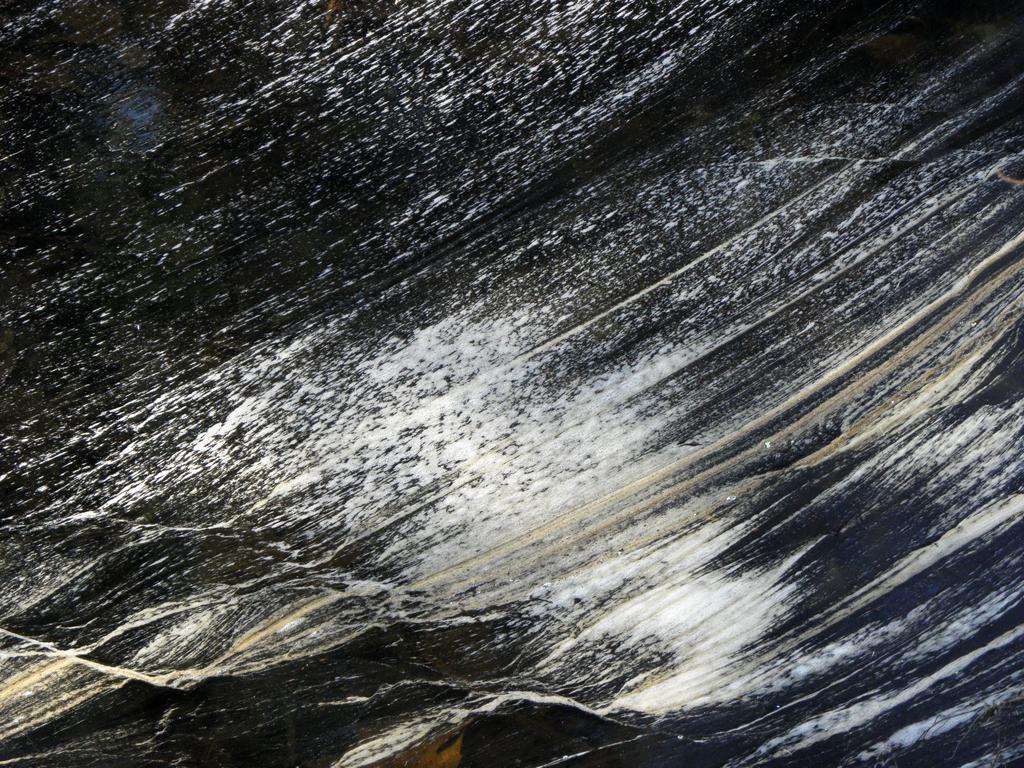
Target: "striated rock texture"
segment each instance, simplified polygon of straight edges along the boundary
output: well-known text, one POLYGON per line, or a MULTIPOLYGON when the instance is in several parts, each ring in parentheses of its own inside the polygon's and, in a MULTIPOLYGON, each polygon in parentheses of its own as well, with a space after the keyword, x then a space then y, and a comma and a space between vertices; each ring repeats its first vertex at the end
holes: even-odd
POLYGON ((0 15, 0 766, 405 766, 423 768, 542 766, 1006 766, 1024 764, 1024 3, 830 0, 259 0, 12 0, 0 15))

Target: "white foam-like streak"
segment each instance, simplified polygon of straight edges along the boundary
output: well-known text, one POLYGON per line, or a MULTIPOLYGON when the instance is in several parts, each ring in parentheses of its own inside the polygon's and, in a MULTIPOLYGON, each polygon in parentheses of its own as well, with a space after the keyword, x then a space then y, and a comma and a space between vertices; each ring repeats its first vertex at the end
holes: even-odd
POLYGON ((805 749, 838 733, 847 733, 868 723, 874 719, 915 698, 936 684, 962 672, 987 653, 1003 648, 1024 635, 1024 626, 1019 626, 942 666, 936 671, 915 680, 908 686, 899 690, 870 697, 848 706, 832 710, 804 722, 780 736, 769 740, 758 751, 758 755, 771 756, 783 751, 805 749))

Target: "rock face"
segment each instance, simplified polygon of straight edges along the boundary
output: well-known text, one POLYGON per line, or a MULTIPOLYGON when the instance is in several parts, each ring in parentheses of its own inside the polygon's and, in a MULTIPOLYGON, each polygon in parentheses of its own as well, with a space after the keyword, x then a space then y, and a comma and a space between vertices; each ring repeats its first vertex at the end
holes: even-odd
POLYGON ((7 766, 463 766, 990 766, 1024 761, 1024 87, 1024 3, 719 0, 677 3, 540 0, 13 2, 0 9, 0 584, 0 764, 7 766))

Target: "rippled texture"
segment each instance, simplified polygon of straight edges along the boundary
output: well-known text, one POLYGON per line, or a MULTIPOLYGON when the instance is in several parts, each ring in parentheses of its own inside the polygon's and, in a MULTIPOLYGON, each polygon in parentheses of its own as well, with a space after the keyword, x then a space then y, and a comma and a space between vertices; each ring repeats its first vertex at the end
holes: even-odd
POLYGON ((0 766, 630 766, 1014 765, 1024 760, 1024 323, 1024 7, 1019 3, 686 0, 680 3, 406 0, 10 2, 0 10, 0 381, 0 766))

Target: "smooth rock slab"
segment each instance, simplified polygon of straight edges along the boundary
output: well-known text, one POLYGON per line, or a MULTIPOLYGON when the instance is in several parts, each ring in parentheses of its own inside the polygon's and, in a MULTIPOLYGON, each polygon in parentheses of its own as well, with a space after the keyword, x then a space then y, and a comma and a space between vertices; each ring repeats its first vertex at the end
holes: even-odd
POLYGON ((1018 3, 640 2, 18 2, 0 10, 0 526, 0 766, 630 766, 1012 765, 1024 759, 1024 561, 1024 325, 1024 6, 1018 3))

